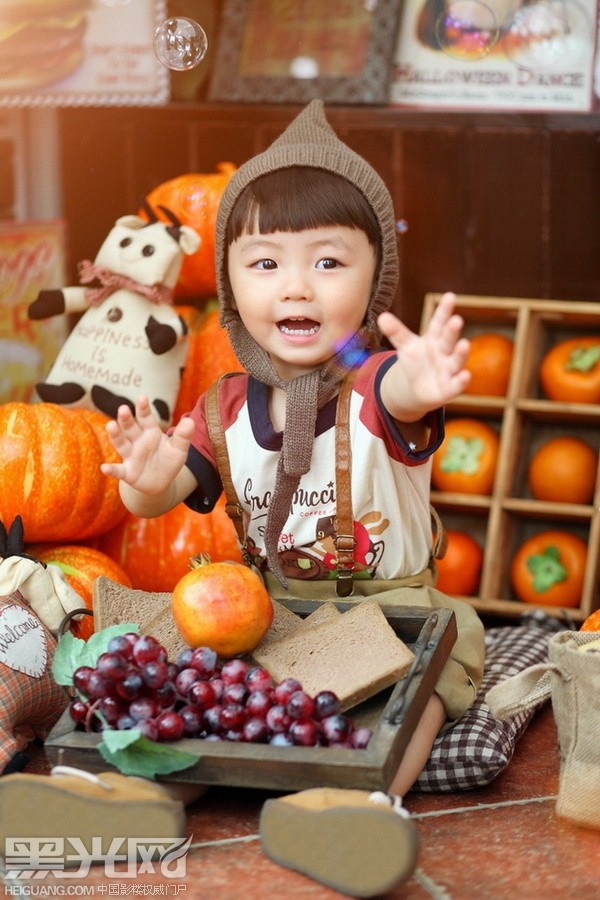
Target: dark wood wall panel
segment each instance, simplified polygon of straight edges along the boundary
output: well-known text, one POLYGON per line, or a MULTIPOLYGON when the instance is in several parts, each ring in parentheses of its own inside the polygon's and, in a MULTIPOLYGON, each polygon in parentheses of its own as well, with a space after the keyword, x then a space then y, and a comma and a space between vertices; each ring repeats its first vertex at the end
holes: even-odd
POLYGON ((550 242, 548 260, 552 289, 566 297, 579 300, 598 299, 600 295, 600 133, 577 133, 552 134, 549 157, 549 220, 550 242))
POLYGON ((410 327, 417 328, 420 318, 423 295, 428 291, 466 290, 468 279, 467 263, 468 247, 465 239, 469 216, 469 192, 466 188, 468 176, 468 165, 463 132, 453 129, 441 129, 430 132, 419 129, 411 129, 402 134, 403 177, 401 217, 406 221, 408 229, 399 239, 401 250, 401 296, 403 317, 410 327))
POLYGON ((482 129, 474 132, 471 137, 468 191, 470 195, 470 211, 467 229, 469 253, 469 286, 487 283, 489 293, 510 296, 533 296, 546 294, 547 251, 544 155, 546 142, 544 133, 531 130, 501 131, 494 129, 482 129))
MULTIPOLYGON (((397 218, 407 221, 407 232, 398 236, 402 277, 394 307, 411 327, 418 327, 425 292, 452 289, 463 293, 566 299, 600 300, 600 118, 418 113, 390 108, 330 107, 327 117, 341 137, 375 166, 391 189, 397 218)), ((298 112, 298 106, 236 106, 180 103, 161 108, 137 109, 65 109, 60 111, 64 212, 69 234, 71 280, 78 260, 94 256, 116 217, 135 210, 146 192, 161 182, 187 172, 213 172, 220 160, 239 164, 269 145, 298 112)))

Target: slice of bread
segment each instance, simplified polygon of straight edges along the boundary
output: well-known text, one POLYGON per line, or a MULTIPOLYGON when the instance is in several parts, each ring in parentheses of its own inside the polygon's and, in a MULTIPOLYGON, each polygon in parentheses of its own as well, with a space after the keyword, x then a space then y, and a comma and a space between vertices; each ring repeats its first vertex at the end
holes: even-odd
POLYGON ((94 627, 97 632, 114 624, 135 623, 140 627, 140 633, 151 634, 161 642, 167 651, 169 660, 175 661, 180 651, 187 646, 177 631, 171 612, 172 593, 163 592, 149 592, 128 588, 104 576, 100 576, 93 583, 93 594, 94 627))
POLYGON ((167 652, 169 661, 176 662, 180 652, 188 647, 178 630, 172 614, 171 602, 169 605, 156 614, 153 618, 141 626, 141 633, 151 635, 159 641, 167 652))
MULTIPOLYGON (((326 601, 304 619, 284 606, 281 602, 273 601, 274 611, 274 619, 267 633, 258 646, 263 650, 271 644, 294 633, 299 629, 319 625, 341 614, 331 601, 326 601)), ((254 651, 250 655, 254 658, 254 651)))
POLYGON ((100 576, 94 580, 92 601, 93 607, 95 630, 98 631, 115 624, 130 622, 138 624, 141 628, 143 624, 149 621, 159 612, 171 604, 171 593, 156 593, 128 588, 104 576, 100 576))
POLYGON ((376 600, 365 600, 342 614, 333 616, 330 620, 314 627, 300 627, 285 637, 256 648, 253 652, 253 659, 268 670, 277 683, 287 677, 295 677, 311 697, 323 690, 332 690, 341 701, 342 710, 347 710, 393 684, 405 675, 414 657, 413 652, 397 637, 376 600))
POLYGON ((303 625, 303 619, 299 616, 277 601, 273 601, 274 615, 271 625, 262 640, 259 646, 265 646, 291 634, 303 625))
POLYGON ((318 607, 303 620, 302 625, 303 628, 314 627, 319 626, 327 622, 331 622, 339 617, 341 613, 332 601, 326 601, 318 607))

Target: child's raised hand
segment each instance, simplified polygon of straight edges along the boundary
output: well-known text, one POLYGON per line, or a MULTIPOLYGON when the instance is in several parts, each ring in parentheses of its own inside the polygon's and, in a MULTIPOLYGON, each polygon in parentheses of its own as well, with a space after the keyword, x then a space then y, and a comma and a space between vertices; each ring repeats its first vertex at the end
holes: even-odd
POLYGON ((122 459, 122 463, 104 463, 100 468, 105 475, 118 478, 140 493, 151 496, 163 493, 171 484, 186 462, 188 449, 194 429, 191 418, 183 417, 175 427, 170 437, 163 432, 151 410, 147 396, 141 396, 136 404, 135 417, 128 406, 124 405, 119 408, 116 419, 107 423, 106 430, 111 443, 122 459))
POLYGON ((387 409, 394 418, 409 421, 419 418, 428 411, 443 405, 464 391, 470 381, 470 373, 464 368, 469 350, 469 341, 462 337, 463 319, 455 313, 455 294, 447 293, 442 297, 422 335, 415 334, 390 312, 381 313, 378 323, 382 332, 397 351, 397 363, 385 375, 382 397, 387 409))

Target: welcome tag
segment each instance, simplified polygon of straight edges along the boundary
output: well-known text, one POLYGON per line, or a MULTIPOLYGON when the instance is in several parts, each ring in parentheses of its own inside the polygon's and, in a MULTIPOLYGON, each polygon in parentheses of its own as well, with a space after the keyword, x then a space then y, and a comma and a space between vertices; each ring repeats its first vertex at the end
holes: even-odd
POLYGON ((38 678, 42 676, 46 669, 48 656, 46 632, 39 619, 29 610, 18 605, 10 604, 0 608, 0 663, 14 670, 30 676, 38 678))

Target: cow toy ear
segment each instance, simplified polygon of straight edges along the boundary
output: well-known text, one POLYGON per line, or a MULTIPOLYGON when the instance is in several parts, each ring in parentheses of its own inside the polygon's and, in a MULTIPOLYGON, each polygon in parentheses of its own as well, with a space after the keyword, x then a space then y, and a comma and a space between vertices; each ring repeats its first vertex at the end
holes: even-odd
POLYGON ((115 225, 123 226, 132 230, 138 230, 149 224, 145 219, 133 214, 129 214, 121 217, 116 220, 115 225))
POLYGON ((193 228, 186 225, 180 226, 180 235, 179 244, 182 251, 185 255, 190 255, 196 252, 200 247, 202 240, 197 231, 193 228))
POLYGON ((8 553, 8 536, 5 525, 1 519, 0 521, 0 559, 7 558, 9 554, 8 553))
POLYGON ((17 515, 10 527, 7 538, 7 544, 8 556, 24 556, 24 528, 22 519, 20 515, 17 515))
POLYGON ((22 519, 19 514, 15 518, 7 532, 4 522, 0 521, 0 560, 12 557, 22 557, 26 555, 24 552, 24 528, 22 519))

